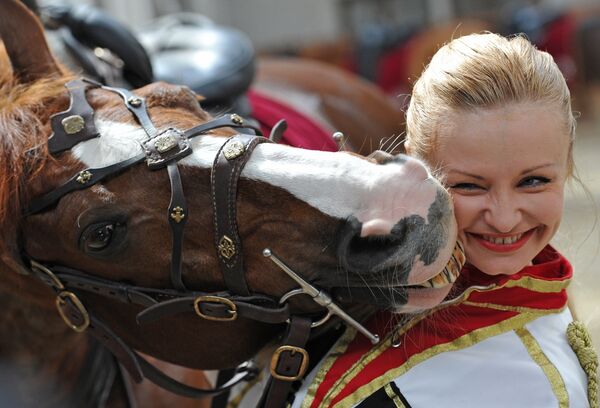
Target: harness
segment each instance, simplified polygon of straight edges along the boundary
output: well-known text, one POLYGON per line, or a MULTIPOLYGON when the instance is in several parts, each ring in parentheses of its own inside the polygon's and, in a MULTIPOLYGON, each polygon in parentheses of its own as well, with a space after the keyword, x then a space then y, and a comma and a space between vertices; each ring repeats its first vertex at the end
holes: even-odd
POLYGON ((181 383, 169 377, 152 365, 85 307, 78 294, 82 291, 96 294, 145 308, 137 317, 138 324, 144 324, 185 312, 193 312, 203 319, 227 323, 241 317, 271 324, 287 324, 287 330, 281 345, 272 356, 270 371, 272 379, 263 396, 264 407, 280 407, 284 405, 293 382, 304 377, 309 357, 305 347, 312 328, 322 325, 332 316, 336 315, 368 337, 375 344, 380 340, 342 310, 327 293, 311 285, 290 269, 268 248, 262 254, 272 261, 301 286, 278 299, 250 292, 245 278, 241 239, 238 233, 236 210, 237 185, 243 168, 257 145, 272 141, 261 136, 237 134, 227 139, 216 155, 211 171, 211 189, 215 235, 215 246, 220 267, 228 290, 211 293, 187 289, 182 277, 182 266, 184 229, 189 216, 177 161, 192 153, 190 140, 211 130, 224 127, 251 128, 260 135, 260 131, 245 123, 244 119, 235 114, 222 116, 182 132, 172 127, 159 132, 150 119, 144 100, 128 90, 103 86, 87 79, 76 79, 65 84, 71 99, 69 109, 51 116, 52 135, 48 142, 49 152, 53 155, 69 150, 81 142, 100 136, 93 122, 94 111, 86 99, 86 91, 91 88, 101 88, 118 94, 148 137, 142 143, 143 153, 109 166, 82 170, 62 185, 31 202, 25 211, 25 216, 41 212, 56 204, 62 197, 74 191, 87 188, 143 162, 152 170, 167 169, 171 188, 171 199, 167 212, 172 238, 170 278, 173 289, 147 288, 96 277, 62 265, 48 265, 24 255, 31 267, 29 272, 55 291, 57 309, 64 322, 76 332, 87 331, 113 353, 135 381, 139 382, 146 378, 160 386, 185 397, 202 398, 223 393, 242 381, 250 381, 258 375, 258 369, 250 360, 235 368, 232 378, 212 390, 198 389, 181 383), (324 317, 314 322, 310 317, 292 314, 287 301, 298 294, 307 294, 328 311, 324 317))

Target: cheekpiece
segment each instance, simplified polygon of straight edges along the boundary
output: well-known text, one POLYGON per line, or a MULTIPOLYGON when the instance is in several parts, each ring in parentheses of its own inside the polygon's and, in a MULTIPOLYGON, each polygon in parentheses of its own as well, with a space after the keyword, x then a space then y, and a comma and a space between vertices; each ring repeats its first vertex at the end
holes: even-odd
POLYGON ((179 159, 192 153, 190 143, 183 133, 173 128, 168 128, 151 139, 143 141, 142 146, 146 155, 146 160, 150 169, 157 169, 162 168, 172 161, 179 159))

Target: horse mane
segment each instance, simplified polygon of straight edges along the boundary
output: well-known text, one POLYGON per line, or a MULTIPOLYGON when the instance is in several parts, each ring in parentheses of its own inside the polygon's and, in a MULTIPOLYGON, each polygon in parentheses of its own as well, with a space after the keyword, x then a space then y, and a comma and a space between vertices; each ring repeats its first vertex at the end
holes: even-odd
POLYGON ((48 105, 60 95, 66 91, 64 85, 70 78, 70 74, 40 79, 30 83, 20 83, 18 78, 14 77, 9 59, 3 46, 0 42, 0 225, 4 225, 5 221, 19 214, 24 192, 24 186, 37 175, 51 157, 48 152, 47 140, 51 131, 49 121, 49 112, 48 105))

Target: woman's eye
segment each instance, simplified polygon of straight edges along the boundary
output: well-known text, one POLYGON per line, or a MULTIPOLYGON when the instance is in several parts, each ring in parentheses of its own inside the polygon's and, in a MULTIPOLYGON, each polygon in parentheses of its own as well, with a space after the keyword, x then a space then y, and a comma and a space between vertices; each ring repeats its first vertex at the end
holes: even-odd
POLYGON ((545 185, 551 181, 550 179, 544 177, 534 176, 532 177, 528 177, 520 181, 519 186, 520 187, 537 187, 545 185))
POLYGON ((453 185, 452 186, 451 184, 450 189, 456 190, 471 191, 482 189, 482 187, 478 185, 471 183, 458 183, 453 185))
POLYGON ((80 239, 82 248, 84 251, 89 253, 100 252, 109 247, 113 242, 118 229, 123 226, 122 224, 116 223, 103 223, 99 224, 94 224, 85 229, 80 239))

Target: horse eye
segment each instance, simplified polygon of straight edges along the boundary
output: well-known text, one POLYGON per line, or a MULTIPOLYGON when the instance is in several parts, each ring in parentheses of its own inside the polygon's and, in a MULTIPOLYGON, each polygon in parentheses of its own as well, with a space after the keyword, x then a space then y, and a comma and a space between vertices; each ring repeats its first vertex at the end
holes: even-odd
POLYGON ((87 227, 81 236, 80 242, 82 249, 86 252, 99 252, 104 250, 110 246, 114 239, 118 228, 123 227, 123 225, 118 223, 101 223, 99 224, 94 224, 87 227))

